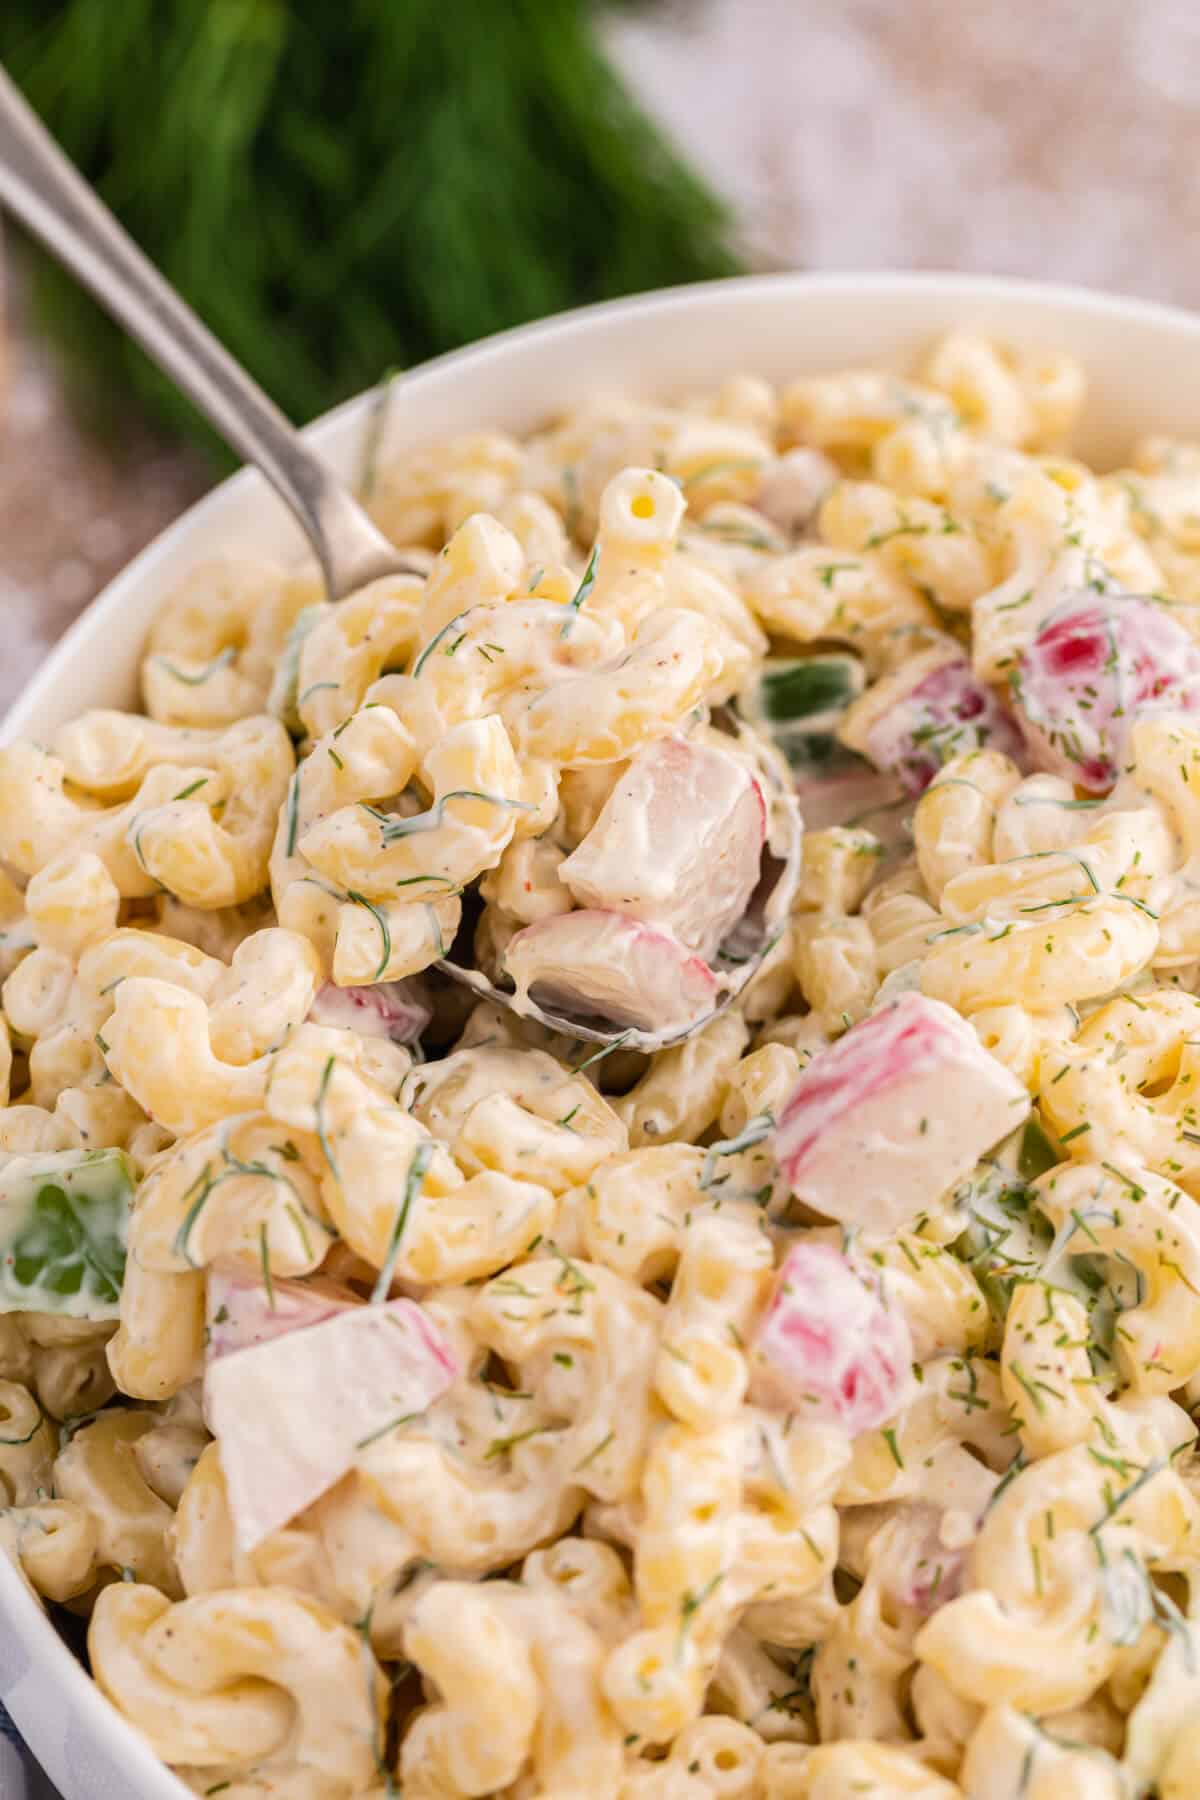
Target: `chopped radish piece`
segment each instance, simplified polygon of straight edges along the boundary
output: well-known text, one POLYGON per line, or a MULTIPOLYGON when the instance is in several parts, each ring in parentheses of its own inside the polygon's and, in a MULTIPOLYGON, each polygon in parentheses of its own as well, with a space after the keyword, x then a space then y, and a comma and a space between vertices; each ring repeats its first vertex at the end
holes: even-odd
MULTIPOLYGON (((218 1440, 237 1546, 247 1552, 318 1499, 348 1472, 358 1449, 393 1426, 424 1411, 452 1384, 458 1372, 454 1357, 429 1315, 417 1303, 402 1299, 379 1305, 340 1306, 328 1317, 242 1348, 210 1354, 204 1375, 205 1422, 218 1440)), ((253 1324, 247 1300, 244 1327, 262 1330, 253 1324)), ((278 1306, 280 1283, 273 1287, 278 1306)))
POLYGON ((402 980, 371 985, 341 987, 326 982, 318 992, 307 1017, 316 1024, 355 1030, 362 1035, 383 1038, 405 1046, 415 1042, 433 1017, 430 1008, 418 998, 411 983, 402 980))
POLYGON ((1010 677, 1015 703, 1022 717, 1029 747, 1040 768, 1064 775, 1091 792, 1104 792, 1113 785, 1122 769, 1133 722, 1150 714, 1200 712, 1200 645, 1161 605, 1130 595, 1101 595, 1088 591, 1076 594, 1054 610, 1021 653, 1018 666, 1010 677))
POLYGON ((707 960, 743 915, 758 880, 767 824, 766 806, 760 785, 743 762, 714 748, 674 736, 652 743, 634 758, 609 795, 591 831, 558 870, 579 905, 624 915, 660 926, 707 960))
POLYGON ((984 745, 1016 758, 1022 748, 1022 736, 991 690, 976 678, 966 654, 956 647, 941 646, 916 657, 880 681, 852 706, 840 734, 844 742, 866 755, 877 768, 895 776, 910 794, 921 794, 946 760, 984 745))
POLYGON ((908 992, 857 1025, 813 1059, 801 1073, 778 1118, 774 1142, 779 1167, 797 1197, 824 1216, 876 1232, 894 1233, 932 1206, 998 1142, 1022 1124, 1031 1105, 1024 1086, 983 1047, 971 1026, 945 1003, 908 992))
POLYGON ((520 995, 527 995, 539 1004, 648 1031, 679 1029, 706 1016, 717 1003, 717 980, 709 966, 665 932, 618 913, 587 909, 556 916, 528 927, 509 941, 504 964, 520 995))
POLYGON ((753 501, 754 508, 786 533, 794 537, 811 524, 822 501, 840 477, 838 467, 819 450, 797 446, 766 466, 753 501))
POLYGON ((828 1244, 810 1240, 792 1247, 782 1265, 775 1292, 752 1349, 752 1397, 759 1404, 795 1412, 803 1419, 840 1424, 853 1436, 879 1428, 905 1405, 913 1391, 912 1344, 906 1319, 900 1308, 887 1306, 865 1268, 828 1244))
POLYGON ((352 1290, 318 1276, 305 1280, 273 1279, 270 1294, 258 1277, 209 1269, 206 1282, 207 1352, 211 1360, 319 1322, 361 1302, 352 1290))

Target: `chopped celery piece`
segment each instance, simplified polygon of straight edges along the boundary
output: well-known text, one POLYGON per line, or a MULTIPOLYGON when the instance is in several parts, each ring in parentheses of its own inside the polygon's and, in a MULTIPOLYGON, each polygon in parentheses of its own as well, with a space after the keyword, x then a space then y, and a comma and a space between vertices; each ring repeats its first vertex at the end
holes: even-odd
POLYGON ((757 686, 760 716, 776 727, 802 722, 808 732, 824 725, 826 731, 862 690, 864 681, 861 662, 849 654, 829 653, 796 660, 770 659, 765 664, 757 686))
POLYGON ((324 615, 331 609, 326 603, 315 603, 305 608, 298 614, 286 640, 273 680, 268 700, 268 710, 283 722, 292 738, 304 737, 304 727, 297 710, 300 655, 304 642, 324 615))
POLYGON ((104 1149, 13 1156, 0 1170, 0 1311, 37 1311, 95 1320, 117 1319, 124 1270, 129 1213, 135 1185, 132 1166, 122 1150, 104 1149))
POLYGON ((863 691, 865 676, 858 658, 843 652, 827 652, 801 658, 769 658, 754 684, 742 692, 737 703, 743 716, 772 738, 793 769, 822 776, 869 770, 870 765, 840 744, 833 734, 848 705, 863 691))

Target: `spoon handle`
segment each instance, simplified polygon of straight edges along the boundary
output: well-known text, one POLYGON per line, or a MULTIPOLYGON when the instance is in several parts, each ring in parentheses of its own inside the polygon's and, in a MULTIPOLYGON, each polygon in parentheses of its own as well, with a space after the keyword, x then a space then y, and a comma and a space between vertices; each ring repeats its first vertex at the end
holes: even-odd
POLYGON ((320 561, 331 597, 336 599, 377 576, 397 571, 402 560, 346 489, 303 442, 291 424, 144 255, 46 131, 4 70, 0 67, 0 202, 91 291, 100 304, 129 332, 235 450, 262 471, 294 513, 320 561))

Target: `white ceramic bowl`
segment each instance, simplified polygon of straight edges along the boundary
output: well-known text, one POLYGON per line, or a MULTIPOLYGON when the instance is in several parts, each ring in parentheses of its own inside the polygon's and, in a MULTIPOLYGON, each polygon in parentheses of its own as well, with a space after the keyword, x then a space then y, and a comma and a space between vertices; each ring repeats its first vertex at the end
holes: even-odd
MULTIPOLYGON (((514 331, 427 364, 398 382, 389 404, 385 451, 417 446, 480 425, 527 431, 552 413, 615 389, 662 396, 703 388, 730 371, 752 370, 774 379, 865 363, 901 367, 934 335, 957 326, 993 332, 1018 345, 1067 348, 1084 360, 1090 396, 1079 440, 1080 453, 1103 466, 1122 456, 1135 435, 1148 430, 1200 435, 1200 318, 1151 304, 1045 285, 936 274, 910 275, 782 275, 699 285, 589 308, 514 331)), ((299 534, 260 476, 246 470, 223 484, 135 559, 68 632, 6 719, 1 736, 40 735, 89 706, 131 704, 143 637, 161 600, 188 567, 213 552, 239 547, 284 555, 300 548, 299 534)), ((0 1555, 0 1695, 66 1800, 183 1800, 186 1791, 103 1699, 5 1559, 0 1555)), ((371 396, 359 396, 312 427, 310 437, 335 468, 352 478, 360 456, 371 396)))

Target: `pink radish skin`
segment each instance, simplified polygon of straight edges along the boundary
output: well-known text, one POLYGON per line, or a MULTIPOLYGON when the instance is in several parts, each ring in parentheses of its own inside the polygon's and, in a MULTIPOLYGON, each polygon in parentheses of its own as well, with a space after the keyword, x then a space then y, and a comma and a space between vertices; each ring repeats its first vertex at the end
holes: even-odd
POLYGON ((324 984, 315 997, 308 1016, 313 1023, 355 1030, 362 1035, 383 1038, 402 1045, 415 1043, 432 1018, 430 1009, 414 997, 412 990, 405 981, 363 986, 339 987, 331 983, 324 984))
POLYGON ((708 960, 744 914, 758 880, 767 827, 767 811, 760 784, 740 760, 713 747, 673 735, 649 745, 635 756, 607 799, 592 829, 559 867, 559 876, 582 908, 623 914, 661 928, 708 960))
POLYGON ((1016 1129, 1028 1114, 1030 1103, 1025 1087, 981 1045, 973 1029, 949 1005, 909 992, 855 1026, 804 1068, 778 1116, 773 1146, 781 1172, 796 1196, 825 1217, 880 1233, 893 1233, 935 1205, 998 1141, 1016 1129))
POLYGON ((274 1279, 270 1296, 260 1278, 210 1268, 206 1281, 207 1355, 212 1360, 320 1322, 349 1307, 362 1304, 354 1291, 319 1276, 304 1280, 274 1279))
POLYGON ((1072 596, 1051 614, 1023 652, 1010 680, 1030 753, 1039 769, 1063 775, 1091 793, 1103 793, 1113 786, 1126 761, 1131 727, 1138 718, 1165 713, 1196 714, 1200 709, 1200 644, 1159 604, 1133 596, 1105 596, 1088 591, 1072 596))
POLYGON ((1000 705, 994 694, 975 677, 965 654, 950 658, 929 672, 872 727, 866 739, 866 753, 877 768, 896 777, 910 795, 919 795, 951 757, 985 746, 1017 759, 1023 747, 1021 732, 1000 705))
POLYGON ((813 1241, 796 1244, 784 1260, 771 1304, 752 1346, 752 1398, 759 1404, 795 1413, 802 1419, 841 1425, 852 1438, 879 1428, 902 1409, 913 1394, 912 1344, 906 1320, 898 1308, 885 1306, 877 1290, 849 1258, 829 1244, 813 1241))
POLYGON ((595 1015, 616 1025, 656 1032, 682 1028, 712 1012, 719 988, 711 968, 667 933, 615 912, 583 909, 538 922, 515 935, 508 945, 504 964, 519 993, 548 1008, 595 1015))

